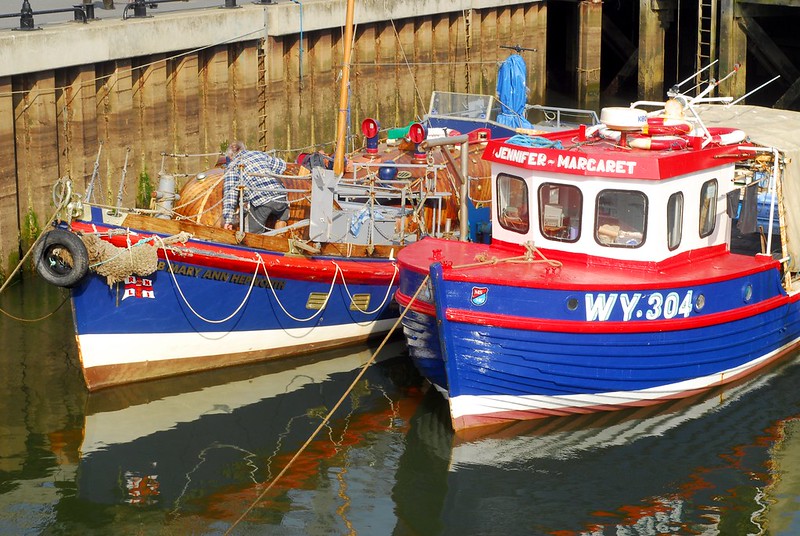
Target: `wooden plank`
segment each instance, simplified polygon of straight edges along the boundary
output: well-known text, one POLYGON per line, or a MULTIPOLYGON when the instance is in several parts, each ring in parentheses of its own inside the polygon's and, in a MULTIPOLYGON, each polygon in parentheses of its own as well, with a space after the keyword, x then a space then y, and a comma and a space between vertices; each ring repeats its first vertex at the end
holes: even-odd
POLYGON ((201 152, 217 152, 233 140, 233 134, 230 127, 231 96, 229 92, 229 55, 227 46, 217 46, 204 50, 201 56, 200 83, 201 104, 200 113, 201 152))
POLYGON ((233 96, 231 100, 231 108, 230 127, 232 138, 245 140, 249 147, 257 148, 259 135, 259 122, 253 111, 258 109, 259 90, 258 83, 259 72, 258 63, 258 42, 252 42, 238 43, 230 45, 232 54, 228 89, 229 95, 233 96))
POLYGON ((52 202, 52 188, 60 174, 58 163, 58 135, 53 127, 56 123, 55 77, 53 70, 21 75, 21 98, 15 100, 15 143, 17 151, 17 179, 20 226, 24 251, 54 213, 52 202))
MULTIPOLYGON (((134 139, 136 130, 132 128, 133 111, 132 98, 132 67, 130 59, 104 64, 105 72, 101 72, 101 84, 98 90, 98 108, 97 117, 99 134, 104 141, 104 145, 100 175, 104 180, 95 184, 96 198, 108 204, 116 205, 122 179, 127 150, 134 139)), ((133 206, 135 188, 129 187, 139 171, 135 160, 129 160, 122 199, 122 206, 133 206)))
POLYGON ((638 87, 638 98, 648 100, 662 100, 664 96, 663 66, 664 62, 664 31, 657 11, 653 9, 653 3, 649 0, 640 0, 639 24, 638 87))
POLYGON ((739 19, 736 0, 721 0, 720 4, 719 73, 727 73, 733 70, 738 63, 738 70, 736 75, 721 83, 718 89, 721 95, 738 96, 746 94, 746 75, 747 37, 739 23, 739 19))
MULTIPOLYGON (((136 167, 139 171, 130 183, 139 185, 140 174, 146 173, 150 183, 150 187, 154 190, 158 183, 158 175, 161 164, 160 153, 169 149, 169 129, 167 107, 167 63, 164 55, 154 55, 146 59, 147 63, 134 72, 135 83, 132 89, 133 105, 137 112, 137 137, 139 141, 133 149, 132 155, 138 160, 136 167)), ((144 190, 137 188, 135 192, 139 205, 144 208, 149 208, 149 201, 144 190)))
POLYGON ((602 4, 582 1, 578 5, 578 27, 577 86, 578 108, 599 109, 600 85, 600 60, 602 44, 602 4))
POLYGON ((487 9, 479 12, 480 44, 480 61, 481 61, 478 79, 473 81, 473 87, 477 82, 477 87, 475 92, 483 94, 494 94, 496 89, 496 78, 498 63, 501 57, 500 53, 498 37, 497 11, 493 9, 487 9))
MULTIPOLYGON (((169 60, 167 64, 167 74, 166 87, 169 133, 168 140, 164 150, 178 154, 200 154, 200 122, 199 77, 198 73, 199 65, 197 52, 169 60)), ((176 173, 192 173, 212 163, 207 160, 194 158, 190 159, 168 159, 166 163, 166 171, 176 173)))
POLYGON ((400 117, 398 95, 396 91, 387 90, 387 88, 393 88, 397 87, 399 77, 398 50, 394 28, 392 22, 378 24, 376 30, 376 61, 378 65, 375 71, 376 80, 381 84, 382 90, 378 92, 378 118, 382 125, 396 125, 403 124, 409 117, 400 117))
POLYGON ((20 257, 19 244, 18 205, 16 167, 16 154, 14 134, 14 115, 15 111, 12 81, 12 77, 0 77, 0 280, 4 280, 16 266, 20 257))
MULTIPOLYGON (((450 91, 451 86, 454 74, 454 66, 449 62, 450 46, 450 18, 449 14, 439 14, 432 18, 432 53, 431 60, 434 64, 433 69, 434 73, 431 90, 450 91)), ((430 93, 426 96, 422 94, 422 99, 425 106, 424 112, 429 112, 428 108, 430 104, 430 93)))
POLYGON ((525 56, 528 61, 529 104, 545 103, 547 87, 547 3, 534 3, 525 6, 525 48, 535 48, 535 52, 527 52, 525 56))
POLYGON ((433 24, 430 17, 418 18, 415 27, 413 57, 415 77, 414 102, 413 113, 416 119, 421 119, 427 111, 429 100, 433 87, 434 70, 431 64, 434 56, 432 51, 433 45, 433 24))

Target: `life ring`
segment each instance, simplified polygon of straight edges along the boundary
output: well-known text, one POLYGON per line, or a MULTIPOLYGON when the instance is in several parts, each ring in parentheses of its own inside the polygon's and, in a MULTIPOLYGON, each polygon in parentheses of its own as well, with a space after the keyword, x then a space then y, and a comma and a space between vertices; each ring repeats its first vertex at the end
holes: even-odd
POLYGON ((688 145, 688 139, 681 136, 650 136, 630 135, 628 138, 628 145, 632 148, 647 150, 677 150, 686 148, 688 145))
POLYGON ((654 136, 680 136, 688 134, 693 128, 689 122, 679 119, 675 119, 664 117, 650 117, 642 128, 642 132, 647 135, 654 136))
POLYGON ((45 281, 56 286, 70 288, 78 285, 88 272, 88 253, 86 247, 80 238, 73 233, 62 229, 53 229, 42 235, 36 244, 33 253, 34 264, 38 273, 45 281))
POLYGON ((727 145, 740 143, 744 141, 747 137, 745 132, 739 129, 720 127, 711 127, 706 129, 711 137, 711 143, 715 143, 721 145, 727 145))

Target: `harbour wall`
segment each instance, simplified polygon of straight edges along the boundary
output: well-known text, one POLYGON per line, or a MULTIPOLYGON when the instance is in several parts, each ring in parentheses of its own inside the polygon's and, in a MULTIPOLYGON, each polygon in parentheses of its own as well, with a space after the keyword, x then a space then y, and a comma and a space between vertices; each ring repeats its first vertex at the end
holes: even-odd
MULTIPOLYGON (((94 174, 95 200, 110 205, 144 204, 160 170, 187 175, 213 165, 227 142, 242 138, 250 147, 275 151, 286 159, 317 147, 328 149, 334 138, 343 50, 344 1, 312 0, 301 3, 243 4, 235 9, 210 9, 162 14, 151 18, 63 23, 28 32, 0 31, 0 278, 8 274, 54 212, 52 188, 58 177, 70 176, 77 192, 83 192, 94 174), (162 153, 193 155, 185 158, 162 157, 162 153)), ((374 117, 385 127, 404 125, 426 113, 431 90, 493 93, 498 65, 510 52, 500 45, 518 45, 527 49, 529 101, 542 103, 545 91, 546 3, 533 1, 483 1, 409 0, 389 3, 370 0, 357 2, 351 76, 350 122, 355 135, 363 118, 374 117)))

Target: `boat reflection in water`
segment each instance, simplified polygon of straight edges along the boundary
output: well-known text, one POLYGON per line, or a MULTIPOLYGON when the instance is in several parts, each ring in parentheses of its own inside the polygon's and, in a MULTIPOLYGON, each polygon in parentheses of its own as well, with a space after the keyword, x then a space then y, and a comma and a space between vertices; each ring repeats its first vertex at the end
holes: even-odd
POLYGON ((504 427, 455 434, 450 427, 448 405, 431 390, 411 422, 406 449, 400 461, 395 491, 400 529, 395 534, 549 534, 570 535, 759 534, 773 526, 771 534, 795 534, 786 528, 800 523, 796 502, 800 493, 792 460, 800 458, 800 444, 782 430, 796 429, 798 405, 797 384, 800 356, 785 364, 747 382, 717 389, 705 395, 653 407, 515 423, 504 427), (779 456, 774 453, 782 445, 787 450, 779 456))
MULTIPOLYGON (((194 524, 207 527, 210 521, 219 520, 222 527, 236 519, 283 468, 346 391, 359 369, 372 356, 374 348, 361 347, 357 350, 327 352, 284 362, 226 370, 224 384, 203 383, 221 377, 220 373, 202 374, 117 388, 89 395, 77 481, 78 497, 93 503, 146 505, 172 513, 180 531, 194 524)), ((296 500, 283 495, 327 485, 316 480, 325 478, 326 467, 338 464, 348 445, 369 442, 369 435, 379 433, 402 440, 409 419, 422 396, 417 387, 421 381, 407 361, 402 341, 398 340, 385 346, 378 355, 388 359, 371 366, 327 425, 267 499, 262 510, 279 516, 275 503, 296 500)), ((252 517, 261 517, 257 508, 252 517)))

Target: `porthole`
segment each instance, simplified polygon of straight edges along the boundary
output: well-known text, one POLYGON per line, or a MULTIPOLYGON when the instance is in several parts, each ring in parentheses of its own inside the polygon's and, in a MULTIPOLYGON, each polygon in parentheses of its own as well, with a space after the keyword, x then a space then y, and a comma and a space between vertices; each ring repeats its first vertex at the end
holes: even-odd
POLYGON ((745 303, 749 303, 751 301, 753 292, 752 285, 748 284, 744 287, 743 292, 743 298, 745 303))
POLYGON ((704 308, 705 304, 705 296, 702 294, 698 294, 697 298, 695 300, 695 306, 694 304, 695 311, 699 312, 704 308))
POLYGON ((573 311, 577 310, 579 302, 576 298, 569 298, 567 302, 567 306, 568 310, 573 311))

